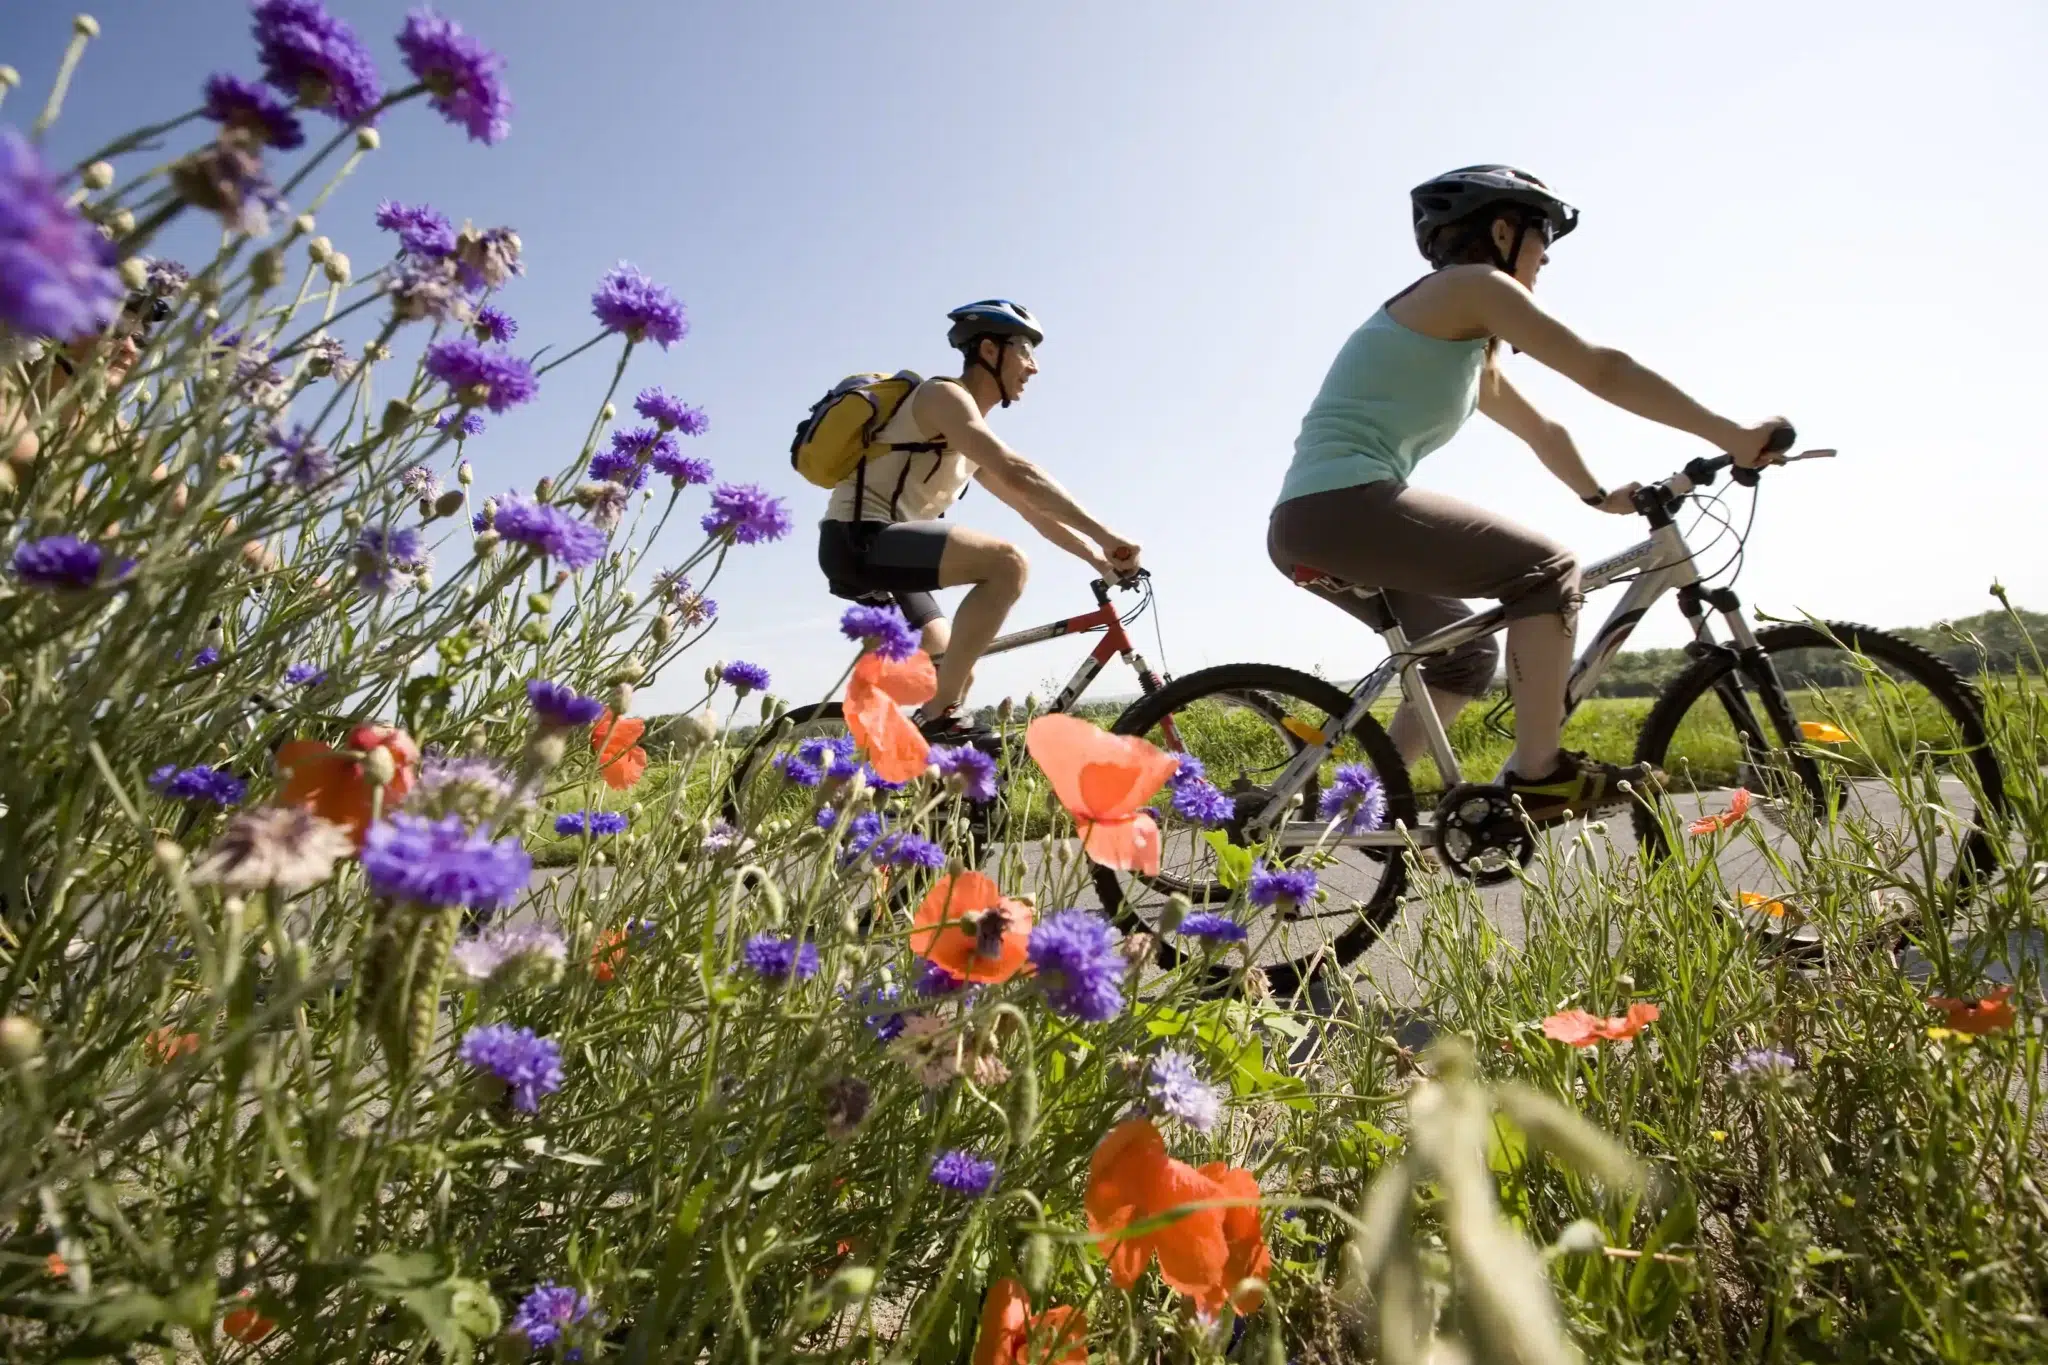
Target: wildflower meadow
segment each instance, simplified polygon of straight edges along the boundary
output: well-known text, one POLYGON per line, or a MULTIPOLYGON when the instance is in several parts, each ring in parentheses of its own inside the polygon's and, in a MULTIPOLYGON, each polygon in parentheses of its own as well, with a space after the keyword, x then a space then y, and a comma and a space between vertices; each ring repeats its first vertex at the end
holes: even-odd
MULTIPOLYGON (((374 175, 380 139, 450 124, 449 155, 489 157, 517 115, 482 5, 461 22, 421 8, 393 35, 362 34, 319 0, 258 0, 246 47, 191 75, 192 104, 65 165, 45 140, 98 27, 82 15, 58 71, 0 74, 0 1355, 10 1360, 1143 1362, 2018 1361, 2048 1358, 2048 1237, 2038 956, 2048 842, 2039 657, 1980 682, 2010 784, 1994 872, 1972 882, 1904 878, 1811 829, 1780 869, 1812 934, 1797 954, 1756 931, 1715 861, 1773 813, 1743 791, 1649 862, 1591 827, 1554 838, 1521 876, 1517 934, 1418 851, 1400 949, 1408 987, 1339 971, 1280 995, 1258 966, 1271 925, 1332 895, 1316 853, 1249 846, 1227 900, 1170 904, 1145 925, 1097 907, 1093 869, 1157 872, 1161 810, 1220 827, 1231 803, 1186 760, 1078 717, 1004 709, 1001 753, 927 746, 904 709, 933 695, 933 666, 895 610, 856 606, 817 648, 844 652, 844 736, 790 736, 743 800, 730 797, 740 761, 785 711, 768 664, 711 657, 717 581, 793 528, 777 451, 735 471, 693 454, 706 411, 633 373, 693 339, 678 288, 624 262, 590 283, 589 334, 544 345, 517 328, 523 245, 515 225, 460 225, 461 205, 383 203, 370 222, 329 221, 322 208, 343 177, 374 175), (587 435, 535 486, 508 487, 465 448, 546 388, 588 395, 587 435), (687 680, 655 756, 639 698, 656 679, 687 680), (197 221, 217 250, 180 264, 159 243, 197 221)), ((1334 831, 1387 819, 1370 771, 1337 771, 1317 813, 1334 831)), ((1944 840, 1931 789, 1904 785, 1908 821, 1870 840, 1944 840)))

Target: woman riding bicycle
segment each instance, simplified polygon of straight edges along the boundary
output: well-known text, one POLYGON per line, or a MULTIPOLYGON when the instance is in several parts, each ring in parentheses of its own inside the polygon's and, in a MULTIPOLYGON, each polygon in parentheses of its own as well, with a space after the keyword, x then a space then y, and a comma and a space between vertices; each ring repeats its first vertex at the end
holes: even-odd
MULTIPOLYGON (((1746 426, 1714 413, 1620 351, 1591 345, 1542 310, 1530 293, 1551 244, 1574 228, 1579 215, 1533 176, 1509 166, 1483 165, 1448 172, 1411 191, 1415 238, 1433 271, 1390 299, 1345 342, 1304 419, 1269 527, 1268 551, 1277 568, 1298 580, 1308 571, 1379 590, 1411 640, 1470 615, 1462 598, 1495 598, 1506 606, 1510 690, 1515 704, 1516 745, 1505 781, 1532 820, 1584 813, 1621 800, 1620 782, 1644 783, 1646 770, 1598 763, 1559 746, 1580 592, 1577 563, 1567 549, 1532 531, 1458 500, 1407 484, 1416 462, 1454 437, 1475 408, 1526 442, 1541 462, 1587 504, 1613 514, 1631 514, 1635 483, 1607 491, 1590 474, 1566 429, 1536 411, 1500 371, 1499 350, 1504 341, 1622 409, 1710 441, 1747 468, 1777 460, 1764 449, 1781 418, 1746 426)), ((1482 638, 1423 664, 1429 699, 1445 725, 1491 684, 1499 655, 1490 638, 1482 638)), ((1389 731, 1404 761, 1413 763, 1427 745, 1417 698, 1406 697, 1389 731)), ((1316 591, 1327 600, 1366 620, 1361 598, 1316 591)))

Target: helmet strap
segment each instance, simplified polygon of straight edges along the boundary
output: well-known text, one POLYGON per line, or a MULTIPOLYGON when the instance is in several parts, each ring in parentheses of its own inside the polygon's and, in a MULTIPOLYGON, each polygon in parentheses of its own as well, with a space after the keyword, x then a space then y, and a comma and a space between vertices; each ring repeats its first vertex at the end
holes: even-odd
MULTIPOLYGON (((1504 258, 1500 258, 1500 250, 1496 244, 1495 251, 1501 271, 1512 276, 1528 231, 1529 223, 1526 215, 1518 215, 1516 220, 1517 224, 1511 247, 1504 258)), ((1489 227, 1489 243, 1493 242, 1489 227)))
POLYGON ((970 342, 973 362, 988 371, 996 382, 1002 407, 1006 408, 1012 404, 1013 396, 1009 392, 1001 373, 1001 362, 1008 345, 1007 339, 986 334, 976 337, 970 342), (998 347, 998 361, 992 365, 982 358, 980 347, 984 340, 994 341, 998 347))

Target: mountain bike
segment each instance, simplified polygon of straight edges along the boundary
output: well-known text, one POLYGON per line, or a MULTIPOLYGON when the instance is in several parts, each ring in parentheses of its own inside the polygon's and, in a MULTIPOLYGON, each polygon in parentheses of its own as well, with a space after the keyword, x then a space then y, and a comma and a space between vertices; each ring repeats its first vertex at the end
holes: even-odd
MULTIPOLYGON (((1088 585, 1096 605, 1090 612, 999 636, 981 655, 985 658, 1064 638, 1100 633, 1101 638, 1075 669, 1068 682, 1040 714, 1072 711, 1112 659, 1121 658, 1137 677, 1142 697, 1157 694, 1165 684, 1134 646, 1126 629, 1155 606, 1150 572, 1142 570, 1117 583, 1098 578, 1088 585), (1117 590, 1139 592, 1140 600, 1128 613, 1120 613, 1110 594, 1117 590)), ((735 764, 723 798, 725 818, 742 829, 792 795, 774 768, 776 760, 812 737, 835 739, 848 733, 839 700, 793 708, 754 736, 735 764)), ((1000 801, 989 807, 969 807, 963 841, 955 848, 970 866, 978 865, 980 850, 1001 831, 1000 801)), ((1004 740, 1022 736, 1019 728, 981 741, 981 746, 992 751, 1005 771, 1014 758, 1004 740)))
MULTIPOLYGON (((1572 667, 1566 692, 1567 716, 1593 695, 1621 645, 1656 601, 1671 592, 1693 633, 1686 667, 1659 692, 1643 717, 1633 759, 1661 772, 1661 795, 1635 794, 1633 830, 1649 857, 1665 854, 1673 827, 1726 806, 1735 787, 1751 790, 1767 836, 1759 849, 1733 840, 1722 873, 1761 914, 1785 907, 1764 893, 1773 865, 1817 831, 1859 830, 1858 860, 1896 878, 1983 873, 1996 861, 1987 826, 2006 801, 1978 690, 1939 657, 1900 637, 1859 624, 1812 621, 1753 628, 1730 582, 1709 586, 1730 564, 1739 568, 1751 522, 1737 532, 1720 499, 1701 496, 1732 459, 1699 458, 1633 497, 1649 537, 1582 570, 1584 592, 1624 582, 1628 589, 1572 667), (1691 501, 1737 542, 1729 563, 1703 575, 1676 519, 1691 501), (1941 839, 1887 840, 1870 832, 1898 822, 1892 792, 1905 790, 1917 818, 1937 804, 1941 839), (1721 618, 1727 639, 1717 638, 1709 612, 1721 618)), ((1165 809, 1162 874, 1124 881, 1107 868, 1094 870, 1101 900, 1130 928, 1152 927, 1167 894, 1199 904, 1229 899, 1220 844, 1259 844, 1280 857, 1313 853, 1327 896, 1251 928, 1270 982, 1284 995, 1324 963, 1346 964, 1376 940, 1397 912, 1414 850, 1481 884, 1509 879, 1534 856, 1539 836, 1501 781, 1468 781, 1444 729, 1427 703, 1419 708, 1443 792, 1425 803, 1373 709, 1397 675, 1407 696, 1423 697, 1422 662, 1506 627, 1505 608, 1494 607, 1411 642, 1376 589, 1342 582, 1313 566, 1297 567, 1298 584, 1356 595, 1368 608, 1389 657, 1347 690, 1299 670, 1254 662, 1216 666, 1185 675, 1134 703, 1112 728, 1200 758, 1234 808, 1220 831, 1200 829, 1165 809), (1339 766, 1368 767, 1386 798, 1380 827, 1349 834, 1318 814, 1339 766)), ((1789 452, 1795 433, 1785 426, 1772 438, 1771 453, 1789 452)), ((1734 467, 1734 481, 1754 489, 1758 471, 1734 467)), ((1162 963, 1179 960, 1168 936, 1160 935, 1162 963)), ((1785 463, 1834 455, 1829 449, 1787 457, 1785 463)))

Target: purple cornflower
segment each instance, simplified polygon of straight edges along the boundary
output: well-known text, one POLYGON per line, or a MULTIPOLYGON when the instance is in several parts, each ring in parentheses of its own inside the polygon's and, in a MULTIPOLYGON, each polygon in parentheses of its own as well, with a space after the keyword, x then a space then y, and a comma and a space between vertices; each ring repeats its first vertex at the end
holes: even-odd
POLYGON ((490 305, 478 307, 472 324, 473 330, 479 340, 502 344, 516 337, 518 330, 518 323, 502 310, 490 305))
POLYGON ((450 961, 460 975, 473 983, 481 984, 490 980, 506 967, 527 961, 548 962, 559 965, 566 963, 567 945, 561 934, 554 929, 535 924, 495 925, 474 936, 460 940, 451 948, 450 961))
POLYGON ((847 822, 840 858, 841 864, 849 864, 870 852, 884 836, 886 824, 881 814, 871 810, 859 813, 847 822))
POLYGON ((388 281, 386 289, 392 301, 394 318, 402 322, 424 320, 467 322, 471 316, 471 302, 463 291, 454 266, 446 260, 432 261, 405 259, 388 281))
POLYGON ((842 616, 840 626, 842 633, 852 640, 858 641, 885 659, 895 661, 909 658, 920 647, 917 633, 910 627, 901 609, 895 606, 863 606, 850 607, 842 616))
POLYGON ((680 430, 686 435, 694 436, 703 434, 708 428, 708 419, 702 410, 686 404, 657 387, 651 387, 641 391, 636 397, 633 407, 641 416, 657 423, 663 431, 680 430))
POLYGON ((1774 1049, 1758 1049, 1744 1052, 1732 1060, 1729 1067, 1730 1072, 1738 1081, 1776 1083, 1788 1079, 1796 1069, 1796 1058, 1785 1052, 1774 1049))
POLYGON ((501 413, 536 396, 539 383, 530 363, 501 349, 489 349, 467 336, 440 340, 427 348, 425 359, 426 372, 445 383, 464 407, 488 406, 494 413, 501 413))
POLYGON ((666 570, 656 576, 655 585, 657 590, 669 599, 681 614, 684 628, 694 628, 716 617, 718 609, 716 601, 705 597, 693 589, 688 579, 675 570, 666 570))
POLYGON ((58 535, 19 543, 11 556, 10 565, 13 574, 23 583, 31 587, 54 591, 90 588, 98 581, 106 558, 100 548, 71 535, 58 535))
POLYGON ((553 1040, 535 1035, 532 1029, 499 1023, 473 1027, 464 1037, 457 1051, 459 1061, 490 1074, 511 1089, 514 1106, 524 1112, 536 1112, 540 1096, 558 1091, 564 1082, 558 1045, 553 1040))
POLYGON ((212 75, 204 85, 204 109, 206 117, 227 126, 244 128, 279 150, 291 150, 303 145, 303 128, 291 108, 264 86, 225 72, 212 75))
POLYGON ((799 759, 817 769, 824 781, 842 782, 851 778, 865 766, 856 759, 854 742, 850 734, 830 737, 814 736, 804 740, 797 746, 796 754, 799 759))
POLYGON ((434 423, 437 430, 448 431, 452 428, 457 440, 479 436, 485 429, 485 423, 480 414, 473 411, 443 413, 434 423))
POLYGON ((566 685, 535 678, 527 683, 526 690, 531 708, 545 725, 566 728, 577 728, 591 724, 601 715, 604 708, 601 701, 581 695, 566 685))
POLYGON ((220 651, 216 646, 209 645, 201 648, 195 656, 192 663, 192 668, 199 669, 208 667, 218 662, 220 658, 220 651))
POLYGON ((65 191, 45 170, 34 147, 11 127, 0 127, 0 325, 22 334, 70 340, 100 332, 114 320, 126 291, 114 268, 119 258, 113 243, 66 203, 65 191))
POLYGON ((302 425, 287 434, 275 428, 266 435, 267 443, 282 453, 267 466, 275 478, 302 491, 312 491, 328 481, 335 472, 335 461, 328 448, 314 440, 311 433, 302 425))
POLYGON ((630 504, 631 490, 608 480, 586 481, 576 488, 576 499, 585 509, 589 521, 602 531, 609 532, 621 523, 630 504))
POLYGON ((554 821, 554 832, 564 835, 582 835, 590 837, 608 836, 624 832, 629 822, 627 815, 621 812, 588 810, 562 814, 554 821))
POLYGON ((747 939, 742 951, 742 966, 764 980, 780 983, 793 979, 806 980, 816 975, 820 968, 819 953, 814 943, 762 933, 747 939))
POLYGON ((701 841, 701 850, 714 855, 727 851, 742 841, 738 829, 721 818, 704 835, 701 841))
POLYGON ((630 451, 620 448, 615 438, 613 448, 594 454, 589 467, 589 472, 593 479, 613 481, 631 491, 643 487, 650 476, 648 466, 630 451))
POLYGON ((472 834, 459 816, 451 815, 437 821, 399 812, 369 827, 360 858, 372 891, 383 897, 436 908, 461 907, 490 910, 508 904, 526 890, 531 878, 532 861, 516 837, 495 841, 482 834, 472 834))
POLYGON ((952 994, 962 989, 966 983, 964 978, 956 976, 940 965, 927 959, 920 959, 917 971, 912 983, 912 989, 920 995, 937 996, 952 994))
POLYGON ((1318 808, 1319 818, 1326 821, 1341 820, 1337 832, 1344 834, 1357 834, 1379 829, 1385 821, 1386 801, 1383 786, 1369 768, 1361 764, 1340 766, 1335 772, 1330 787, 1322 794, 1318 808))
POLYGON ((1176 786, 1186 783, 1206 779, 1206 769, 1203 761, 1193 754, 1181 753, 1175 755, 1177 766, 1175 774, 1169 779, 1169 785, 1176 786))
POLYGON ((692 456, 686 456, 672 450, 657 452, 650 463, 654 470, 671 478, 677 487, 701 486, 710 484, 715 476, 714 468, 708 460, 692 456))
MULTIPOLYGON (((783 754, 774 759, 774 766, 790 783, 807 788, 814 788, 820 785, 823 779, 819 767, 805 761, 796 754, 783 754)), ((820 811, 821 817, 828 812, 820 811)))
POLYGON ((1032 927, 1027 952, 1049 1004, 1055 1011, 1089 1022, 1104 1022, 1118 1015, 1123 1005, 1122 981, 1128 966, 1108 922, 1087 910, 1069 909, 1052 914, 1032 927))
POLYGON ((1215 827, 1226 823, 1234 816, 1236 807, 1233 800, 1204 778, 1197 777, 1176 781, 1172 787, 1172 804, 1174 811, 1184 819, 1204 827, 1215 827))
POLYGON ((277 89, 296 98, 304 107, 325 109, 345 124, 366 121, 382 98, 383 89, 372 58, 348 24, 332 17, 318 0, 260 0, 253 8, 255 34, 265 79, 277 89))
POLYGON ((666 349, 687 334, 688 324, 684 308, 668 289, 657 284, 631 265, 622 262, 604 276, 592 299, 592 311, 608 331, 624 333, 634 342, 651 339, 666 349))
POLYGON ((743 661, 735 661, 725 665, 720 674, 723 681, 732 686, 741 697, 755 691, 766 691, 770 686, 770 676, 767 670, 759 665, 743 661))
POLYGON ((438 475, 427 465, 417 465, 404 470, 400 477, 401 484, 407 494, 428 501, 438 498, 442 488, 438 475))
POLYGON ((239 127, 226 127, 214 139, 171 166, 168 179, 185 203, 215 214, 229 230, 254 236, 269 232, 269 211, 284 208, 284 202, 269 178, 261 154, 262 134, 239 127))
POLYGON ((1179 1119, 1199 1132, 1209 1133, 1221 1115, 1222 1097, 1216 1089, 1202 1080, 1191 1057, 1177 1050, 1163 1050, 1152 1058, 1148 1071, 1147 1090, 1149 1098, 1158 1111, 1179 1119))
POLYGON ((717 487, 712 494, 713 510, 705 515, 700 523, 708 535, 727 536, 741 545, 777 540, 786 535, 794 524, 783 502, 757 486, 728 484, 717 487))
POLYGON ((513 276, 524 274, 522 255, 523 245, 517 233, 510 227, 501 226, 477 231, 465 229, 457 241, 455 252, 461 277, 466 287, 476 292, 499 287, 513 276))
POLYGON ((173 765, 165 765, 152 773, 148 781, 150 787, 167 798, 189 801, 202 801, 224 806, 239 804, 246 794, 247 783, 226 772, 209 766, 198 766, 180 770, 173 765))
POLYGON ((493 528, 507 540, 524 546, 543 556, 559 560, 572 571, 588 567, 602 556, 608 543, 603 531, 555 507, 530 501, 517 494, 508 493, 497 499, 493 528))
POLYGON ((315 687, 324 682, 328 676, 327 671, 311 663, 302 662, 291 665, 284 674, 284 680, 287 685, 298 687, 315 687))
POLYGON ((901 1012, 888 1009, 900 998, 900 989, 891 983, 868 987, 860 992, 857 999, 862 1007, 879 1011, 865 1015, 864 1025, 878 1041, 887 1043, 902 1035, 906 1026, 905 1016, 901 1012))
POLYGON ((945 866, 945 853, 938 845, 918 835, 906 832, 887 834, 874 843, 871 856, 876 864, 903 867, 920 867, 929 870, 939 870, 945 866))
POLYGON ((1180 935, 1212 942, 1241 942, 1247 940, 1248 932, 1244 926, 1226 915, 1213 912, 1200 911, 1186 914, 1174 931, 1180 935))
POLYGON ((591 1313, 591 1304, 588 1298, 572 1288, 556 1286, 550 1279, 540 1283, 521 1303, 510 1324, 511 1331, 524 1335, 531 1351, 545 1351, 559 1340, 564 1328, 581 1321, 591 1313))
POLYGON ((406 205, 385 199, 380 203, 374 217, 375 226, 396 233, 405 254, 428 260, 437 260, 447 257, 456 249, 456 233, 450 221, 439 211, 427 205, 406 205))
POLYGON ((1307 869, 1290 870, 1269 868, 1262 861, 1255 865, 1248 896, 1251 903, 1262 908, 1293 909, 1313 901, 1318 885, 1316 873, 1307 869))
POLYGON ((994 1184, 998 1171, 996 1163, 980 1158, 965 1150, 948 1150, 938 1155, 931 1168, 930 1178, 933 1183, 970 1198, 979 1198, 987 1194, 994 1184))
POLYGON ((463 32, 460 25, 425 8, 412 10, 396 40, 409 70, 429 89, 431 105, 449 121, 465 128, 472 139, 489 145, 501 141, 509 132, 509 117, 513 106, 502 85, 503 58, 463 32))
POLYGON ((523 793, 510 774, 490 759, 479 757, 451 757, 439 754, 424 761, 415 784, 405 801, 408 811, 433 815, 460 813, 474 817, 496 813, 500 807, 518 797, 524 805, 523 793))
POLYGON ((993 757, 979 749, 969 746, 952 747, 934 746, 929 751, 929 760, 948 784, 972 804, 986 804, 997 796, 997 766, 993 757))
POLYGON ((181 294, 189 283, 190 271, 176 260, 160 257, 148 259, 145 286, 150 293, 160 298, 171 299, 181 294))
POLYGON ((426 569, 431 562, 423 548, 419 532, 409 528, 364 527, 359 533, 351 555, 358 586, 369 592, 380 594, 392 591, 401 581, 426 569))
POLYGON ((849 1139, 868 1115, 872 1099, 871 1086, 859 1076, 840 1076, 826 1082, 820 1087, 826 1137, 837 1142, 849 1139))

